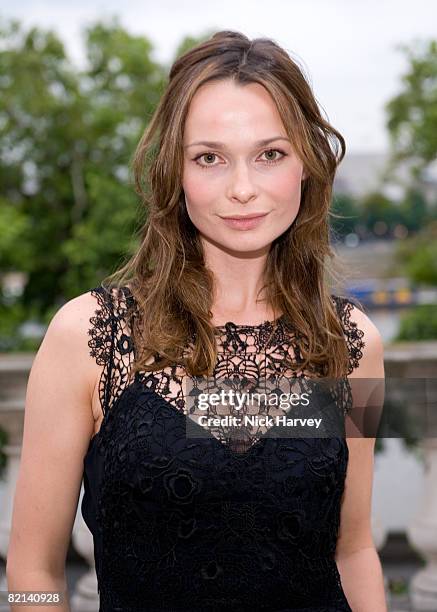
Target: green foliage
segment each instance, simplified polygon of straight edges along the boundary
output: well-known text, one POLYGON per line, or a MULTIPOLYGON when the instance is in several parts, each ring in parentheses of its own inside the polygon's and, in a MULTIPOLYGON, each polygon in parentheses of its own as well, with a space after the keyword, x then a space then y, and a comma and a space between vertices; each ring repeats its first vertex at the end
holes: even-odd
POLYGON ((413 187, 408 189, 403 200, 399 202, 392 200, 379 191, 370 192, 363 197, 358 199, 346 194, 338 193, 334 195, 331 207, 331 227, 335 237, 342 237, 349 233, 356 233, 362 238, 384 237, 389 238, 400 238, 397 234, 399 227, 403 228, 404 233, 411 235, 417 232, 423 227, 437 219, 437 209, 428 206, 423 194, 419 189, 413 187))
POLYGON ((381 193, 377 192, 373 192, 364 197, 361 202, 362 208, 362 213, 361 220, 364 225, 372 231, 376 229, 376 224, 381 222, 385 224, 387 228, 386 233, 398 223, 403 221, 397 206, 393 204, 391 200, 381 193))
POLYGON ((407 268, 408 276, 417 282, 433 285, 437 284, 437 244, 430 243, 421 246, 412 256, 406 267, 407 268))
POLYGON ((433 219, 437 219, 437 215, 434 211, 429 210, 425 199, 421 191, 416 188, 412 187, 407 190, 404 200, 399 204, 399 210, 401 221, 410 232, 416 232, 423 228, 427 223, 433 219))
POLYGON ((11 204, 5 199, 0 197, 0 259, 3 269, 12 269, 15 267, 21 269, 29 257, 29 248, 28 244, 23 244, 20 240, 21 236, 30 231, 29 224, 29 218, 17 207, 11 204))
POLYGON ((407 159, 414 161, 414 170, 416 174, 437 156, 437 41, 433 40, 420 44, 416 42, 410 47, 400 44, 399 49, 403 51, 407 57, 408 69, 402 78, 403 89, 400 93, 388 102, 386 106, 387 116, 387 125, 391 138, 392 144, 398 160, 407 159))
POLYGON ((406 595, 409 593, 409 582, 405 577, 401 576, 402 577, 392 577, 388 579, 388 588, 389 592, 395 596, 406 595))
POLYGON ((332 220, 330 225, 336 237, 340 237, 356 231, 356 226, 361 216, 361 212, 355 199, 347 194, 338 193, 333 196, 330 213, 332 220))
POLYGON ((77 69, 66 56, 63 44, 54 32, 33 28, 26 31, 16 22, 0 23, 0 178, 2 186, 0 206, 0 273, 18 270, 26 274, 27 280, 24 293, 1 325, 11 331, 30 313, 42 322, 54 306, 83 292, 114 270, 133 248, 139 215, 137 199, 131 181, 129 166, 134 149, 162 92, 166 77, 164 69, 151 59, 152 45, 147 39, 128 34, 114 18, 110 23, 90 25, 84 33, 88 65, 82 70, 77 69))
POLYGON ((49 320, 42 322, 36 307, 31 305, 27 306, 19 300, 15 301, 4 300, 0 302, 0 352, 18 351, 33 352, 38 349, 42 338, 42 335, 35 338, 31 337, 24 337, 20 332, 20 327, 25 323, 31 321, 44 325, 44 323, 48 324, 49 320))
MULTIPOLYGON (((413 284, 422 285, 437 286, 437 221, 432 221, 415 235, 408 239, 398 243, 395 254, 395 259, 401 273, 411 280, 413 284)), ((437 304, 423 304, 411 308, 401 319, 398 335, 394 340, 403 341, 437 340, 437 304)))
POLYGON ((414 236, 409 239, 399 243, 395 255, 396 259, 402 268, 404 274, 415 283, 437 286, 437 221, 433 221, 414 236))
POLYGON ((425 304, 416 306, 410 310, 402 317, 398 334, 395 340, 400 341, 404 341, 437 340, 437 305, 433 304, 425 304))

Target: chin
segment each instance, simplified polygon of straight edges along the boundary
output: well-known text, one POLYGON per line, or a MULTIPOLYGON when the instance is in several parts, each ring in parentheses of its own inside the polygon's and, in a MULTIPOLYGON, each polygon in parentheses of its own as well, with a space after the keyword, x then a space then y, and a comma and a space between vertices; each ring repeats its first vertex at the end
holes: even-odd
POLYGON ((254 256, 262 254, 269 251, 272 243, 271 241, 249 240, 251 239, 246 240, 243 238, 239 238, 234 241, 223 243, 215 242, 222 250, 239 255, 248 255, 250 254, 254 256))

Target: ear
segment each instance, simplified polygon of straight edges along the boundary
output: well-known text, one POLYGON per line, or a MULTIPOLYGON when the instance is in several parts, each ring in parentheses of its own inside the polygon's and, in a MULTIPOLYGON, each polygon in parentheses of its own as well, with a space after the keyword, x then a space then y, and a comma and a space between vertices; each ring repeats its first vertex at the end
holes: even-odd
POLYGON ((301 182, 305 180, 308 176, 308 174, 305 169, 304 169, 302 173, 302 175, 301 182))

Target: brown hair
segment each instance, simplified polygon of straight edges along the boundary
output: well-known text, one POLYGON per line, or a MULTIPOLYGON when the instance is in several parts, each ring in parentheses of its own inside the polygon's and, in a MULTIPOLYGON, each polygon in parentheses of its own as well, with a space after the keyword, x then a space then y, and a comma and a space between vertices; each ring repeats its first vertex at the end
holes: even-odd
POLYGON ((310 367, 329 378, 345 376, 349 359, 347 346, 336 310, 331 298, 326 277, 329 261, 335 257, 330 244, 328 219, 335 171, 345 152, 344 138, 322 117, 310 86, 297 63, 273 40, 264 37, 251 40, 241 33, 233 31, 219 31, 178 58, 171 67, 168 84, 134 154, 133 165, 136 192, 140 195, 148 214, 139 236, 140 246, 126 264, 106 279, 114 286, 128 285, 135 299, 136 309, 132 333, 137 353, 133 370, 153 371, 178 362, 193 376, 211 375, 216 362, 217 350, 211 311, 214 281, 213 274, 205 266, 201 242, 186 210, 182 185, 184 124, 192 98, 200 86, 211 81, 231 79, 237 84, 259 83, 269 92, 276 104, 287 133, 308 174, 302 185, 301 203, 297 217, 290 227, 272 243, 265 269, 266 300, 276 313, 280 309, 300 339, 301 369, 310 367), (190 351, 186 352, 191 337, 190 351), (155 363, 148 361, 154 355, 155 363))

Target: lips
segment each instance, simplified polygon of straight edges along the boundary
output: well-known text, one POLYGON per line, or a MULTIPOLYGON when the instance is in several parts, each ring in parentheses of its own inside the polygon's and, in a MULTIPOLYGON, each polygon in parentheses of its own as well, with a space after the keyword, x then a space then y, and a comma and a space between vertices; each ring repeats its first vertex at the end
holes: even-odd
POLYGON ((264 220, 268 213, 262 214, 256 214, 248 215, 237 217, 222 217, 222 219, 226 225, 234 229, 239 230, 249 230, 254 229, 262 224, 264 220))
POLYGON ((269 213, 261 213, 257 214, 253 213, 255 214, 240 216, 232 216, 222 217, 223 219, 232 220, 238 220, 236 221, 243 220, 247 220, 262 217, 267 215, 269 213))

